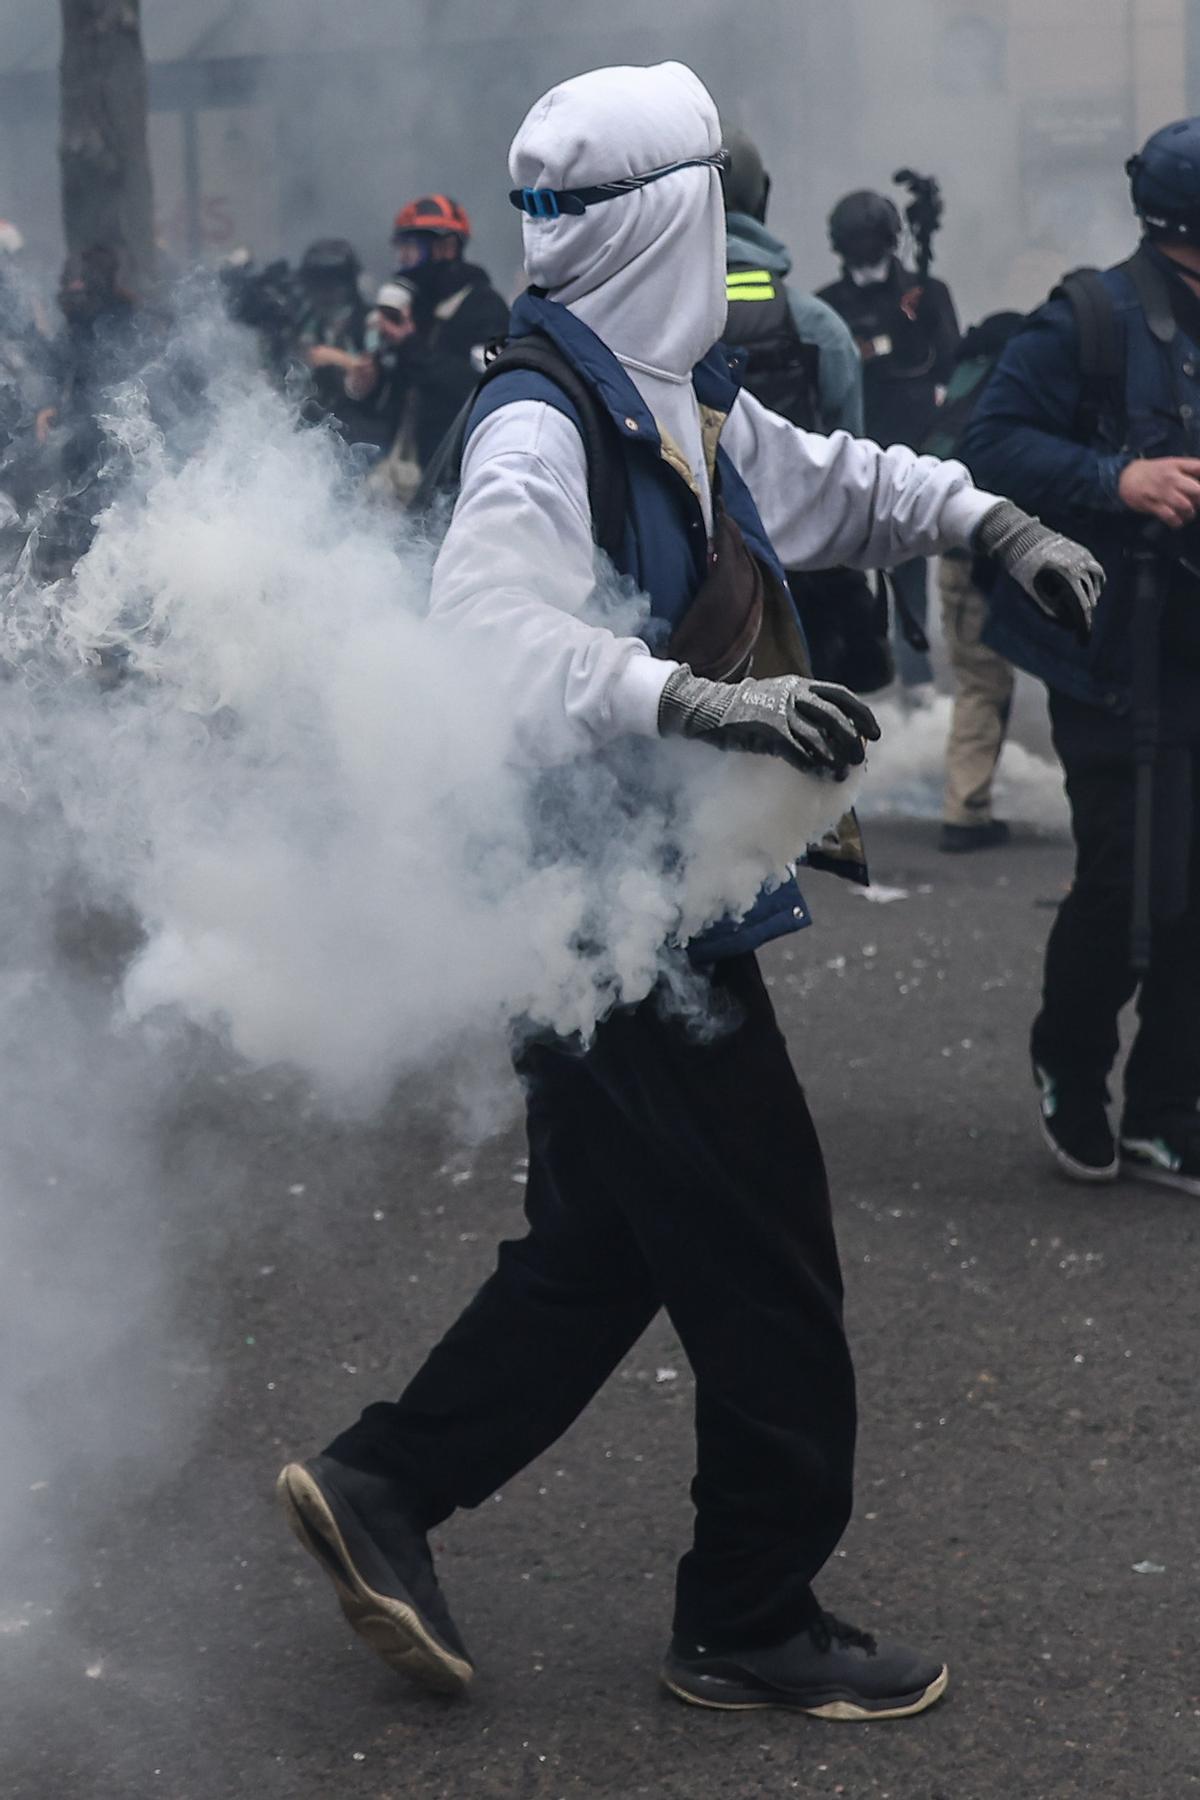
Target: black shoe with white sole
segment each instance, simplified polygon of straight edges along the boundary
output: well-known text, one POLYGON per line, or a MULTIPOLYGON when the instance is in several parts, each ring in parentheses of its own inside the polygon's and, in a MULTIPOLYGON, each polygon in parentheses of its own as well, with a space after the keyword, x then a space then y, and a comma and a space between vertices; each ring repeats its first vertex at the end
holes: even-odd
POLYGON ((1122 1175, 1169 1187, 1188 1194, 1200 1196, 1200 1115, 1190 1112, 1142 1120, 1130 1115, 1122 1125, 1120 1147, 1122 1175))
POLYGON ((364 1476, 322 1455, 305 1462, 288 1464, 279 1475, 277 1491, 288 1521, 301 1544, 320 1564, 333 1583, 343 1613, 354 1630, 388 1666, 428 1689, 449 1695, 463 1691, 474 1675, 473 1665, 438 1584, 425 1534, 407 1521, 389 1485, 376 1477, 364 1476))
POLYGON ((674 1638, 661 1674, 664 1686, 675 1696, 692 1704, 724 1710, 779 1708, 837 1721, 883 1720, 912 1716, 932 1706, 945 1692, 949 1680, 947 1666, 916 1651, 878 1641, 824 1613, 808 1628, 782 1644, 765 1649, 720 1652, 674 1638))
POLYGON ((1033 1073, 1041 1098, 1042 1135, 1061 1171, 1073 1180, 1089 1183, 1115 1182, 1119 1171, 1118 1151, 1107 1113, 1107 1096, 1103 1085, 1063 1082, 1035 1062, 1033 1073))

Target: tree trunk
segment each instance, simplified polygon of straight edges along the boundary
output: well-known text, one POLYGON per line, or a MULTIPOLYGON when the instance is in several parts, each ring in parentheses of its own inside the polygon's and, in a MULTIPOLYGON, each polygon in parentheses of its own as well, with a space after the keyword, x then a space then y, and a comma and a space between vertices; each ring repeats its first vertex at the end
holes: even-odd
POLYGON ((156 274, 152 190, 147 141, 147 78, 140 31, 140 0, 61 0, 63 38, 60 71, 60 155, 64 233, 69 253, 103 243, 118 254, 121 281, 136 294, 145 295, 153 288, 156 274))

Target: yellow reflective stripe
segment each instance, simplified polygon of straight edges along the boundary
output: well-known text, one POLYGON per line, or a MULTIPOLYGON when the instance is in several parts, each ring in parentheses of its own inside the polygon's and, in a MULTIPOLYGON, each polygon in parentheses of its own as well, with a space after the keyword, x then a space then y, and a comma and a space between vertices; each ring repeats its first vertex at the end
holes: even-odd
POLYGON ((741 301, 768 301, 776 298, 776 291, 771 274, 766 270, 727 271, 727 299, 741 301))

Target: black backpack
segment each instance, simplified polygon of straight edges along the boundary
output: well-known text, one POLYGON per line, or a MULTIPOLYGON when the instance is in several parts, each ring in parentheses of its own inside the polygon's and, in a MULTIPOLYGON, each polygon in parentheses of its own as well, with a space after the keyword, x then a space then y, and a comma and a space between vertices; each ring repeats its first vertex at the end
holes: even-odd
MULTIPOLYGON (((1125 349, 1112 297, 1098 269, 1085 267, 1067 273, 1050 298, 1065 298, 1073 309, 1079 339, 1082 391, 1075 421, 1075 435, 1083 442, 1095 441, 1105 420, 1112 422, 1117 438, 1124 438, 1126 414, 1125 349)), ((1132 283, 1152 334, 1161 343, 1170 343, 1178 331, 1169 290, 1161 273, 1140 249, 1118 268, 1132 283)))
POLYGON ((1000 312, 989 316, 968 331, 962 339, 942 404, 936 410, 928 430, 919 445, 920 451, 944 460, 955 456, 989 378, 1007 343, 1023 329, 1026 323, 1025 315, 1015 312, 1000 312))
POLYGON ((494 380, 517 369, 543 375, 562 391, 578 415, 586 457, 588 489, 594 537, 597 547, 615 561, 623 547, 628 498, 623 445, 611 420, 597 403, 588 386, 547 336, 536 332, 488 348, 486 369, 422 474, 410 511, 435 526, 446 518, 459 490, 468 425, 480 394, 494 380))
MULTIPOLYGON (((802 338, 792 315, 785 281, 754 265, 731 265, 727 274, 727 324, 723 342, 737 352, 743 363, 743 385, 761 404, 803 430, 820 431, 820 350, 802 338)), ((888 593, 882 582, 876 589, 861 571, 841 568, 830 571, 788 571, 788 583, 807 637, 814 674, 867 695, 887 686, 895 675, 890 646, 888 593)))
POLYGON ((727 273, 727 321, 723 342, 742 353, 744 386, 766 407, 802 429, 821 430, 819 407, 820 348, 801 338, 791 312, 786 286, 769 272, 735 264, 727 273))

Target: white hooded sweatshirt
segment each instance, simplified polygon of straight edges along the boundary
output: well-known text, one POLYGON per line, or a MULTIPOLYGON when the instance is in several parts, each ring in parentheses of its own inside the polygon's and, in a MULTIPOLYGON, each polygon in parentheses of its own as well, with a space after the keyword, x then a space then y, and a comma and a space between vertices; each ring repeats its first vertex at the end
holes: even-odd
MULTIPOLYGON (((676 663, 653 658, 640 639, 622 637, 580 618, 596 586, 584 447, 575 428, 555 407, 521 400, 495 410, 473 433, 464 456, 461 493, 433 575, 432 615, 473 637, 509 704, 521 753, 539 764, 566 760, 623 734, 655 736, 661 690, 676 663)), ((588 325, 622 363, 662 430, 684 454, 711 526, 711 511, 691 370, 721 336, 725 320, 724 219, 719 174, 694 167, 572 215, 523 223, 528 278, 588 325)), ((850 438, 804 433, 742 393, 729 414, 721 444, 748 485, 777 553, 787 568, 879 567, 966 544, 996 497, 976 491, 964 467, 850 438)), ((713 153, 721 146, 716 106, 697 76, 678 63, 654 67, 604 69, 564 82, 536 103, 513 140, 509 170, 517 187, 585 187, 713 153)))
MULTIPOLYGON (((523 225, 525 264, 530 280, 586 323, 621 361, 660 427, 665 425, 697 477, 708 523, 711 517, 697 407, 691 386, 692 371, 724 333, 726 319, 725 222, 718 170, 694 167, 554 223, 526 218, 523 225)), ((603 70, 557 87, 535 105, 515 138, 509 162, 513 180, 520 187, 583 187, 718 151, 722 144, 716 107, 700 80, 680 63, 656 67, 603 70)))

